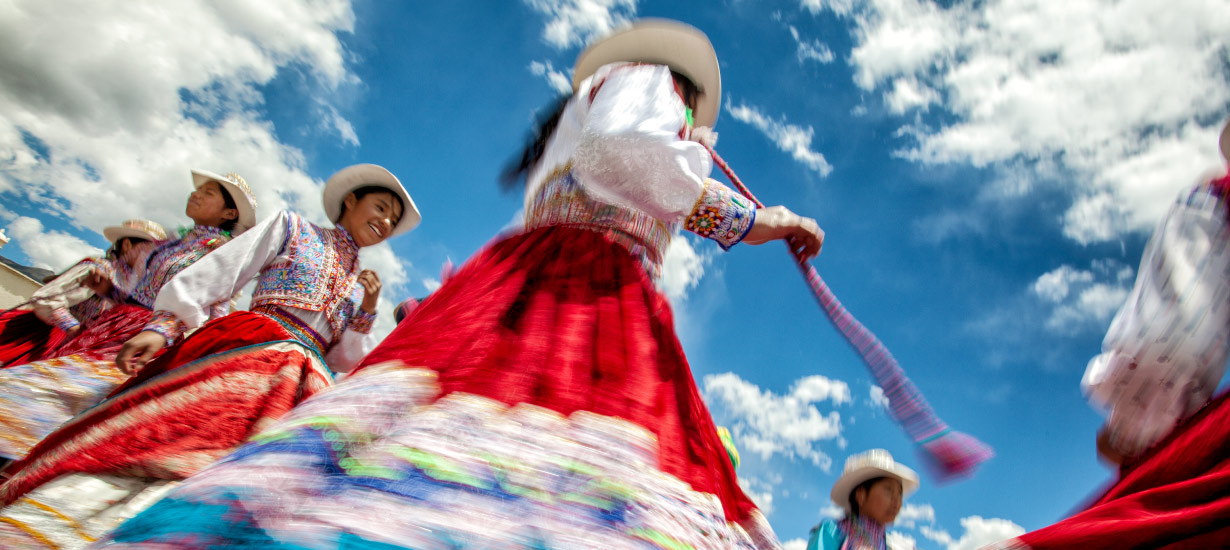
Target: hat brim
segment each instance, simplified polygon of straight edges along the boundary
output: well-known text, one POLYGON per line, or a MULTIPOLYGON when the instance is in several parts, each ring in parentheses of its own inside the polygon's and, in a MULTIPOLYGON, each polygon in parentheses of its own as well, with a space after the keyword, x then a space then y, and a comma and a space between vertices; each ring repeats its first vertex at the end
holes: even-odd
POLYGON ((900 464, 896 464, 890 469, 872 466, 866 466, 843 474, 834 484, 830 494, 832 501, 849 513, 850 509, 849 498, 853 490, 860 484, 873 478, 884 477, 896 479, 902 483, 903 493, 903 498, 911 494, 919 488, 918 474, 911 469, 900 464))
POLYGON ((149 233, 140 230, 127 227, 117 226, 110 226, 103 229, 103 235, 109 242, 113 244, 119 240, 125 238, 134 238, 152 241, 161 240, 149 233))
POLYGON ((231 182, 224 176, 209 171, 193 169, 191 171, 193 178, 194 189, 198 188, 210 181, 214 181, 220 184, 232 198, 238 212, 235 229, 231 233, 237 235, 254 226, 256 222, 255 217, 255 208, 248 198, 248 194, 231 182))
POLYGON ((402 216, 391 232, 390 238, 410 231, 421 222, 421 215, 415 203, 399 180, 389 170, 374 164, 359 164, 347 167, 336 173, 326 182, 322 196, 324 209, 331 222, 339 223, 343 208, 343 202, 350 193, 359 188, 367 186, 375 186, 388 189, 401 199, 403 207, 402 216))
POLYGON ((675 21, 660 19, 642 19, 626 30, 620 31, 591 45, 580 54, 574 66, 572 83, 574 92, 584 80, 592 75, 602 66, 617 62, 647 63, 665 65, 691 79, 698 89, 697 103, 693 113, 696 125, 713 126, 719 114, 721 103, 721 82, 719 65, 715 50, 706 35, 697 28, 675 21))
POLYGON ((1219 139, 1219 143, 1223 159, 1228 163, 1230 163, 1230 120, 1227 121, 1222 131, 1219 139))

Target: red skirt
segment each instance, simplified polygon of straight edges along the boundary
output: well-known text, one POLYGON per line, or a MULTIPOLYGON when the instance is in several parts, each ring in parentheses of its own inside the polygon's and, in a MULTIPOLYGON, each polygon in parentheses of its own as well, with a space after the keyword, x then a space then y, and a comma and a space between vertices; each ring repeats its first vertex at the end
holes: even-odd
POLYGON ((13 477, 0 488, 0 506, 7 505, 43 484, 65 474, 119 475, 164 479, 183 479, 223 456, 269 422, 282 416, 300 401, 331 385, 331 377, 318 354, 299 342, 276 321, 256 313, 241 311, 210 322, 156 359, 103 402, 66 423, 35 446, 24 459, 5 470, 13 477))
POLYGON ((11 310, 0 314, 0 368, 31 362, 48 356, 48 351, 56 347, 67 338, 67 333, 45 323, 35 315, 33 311, 23 310, 11 310))
POLYGON ((1051 526, 1023 535, 1017 539, 1019 545, 1034 549, 1103 548, 1128 549, 1197 549, 1230 548, 1230 394, 1223 394, 1183 424, 1164 440, 1133 462, 1122 466, 1119 481, 1084 511, 1051 526))
POLYGON ((463 391, 491 398, 511 406, 522 403, 544 407, 566 415, 583 410, 634 422, 657 435, 661 470, 690 484, 692 489, 718 495, 728 520, 745 521, 756 507, 738 486, 734 469, 696 385, 675 331, 668 301, 654 287, 638 260, 624 248, 595 231, 551 226, 510 237, 479 253, 416 309, 364 361, 359 368, 388 361, 433 369, 438 375, 442 395, 463 391))

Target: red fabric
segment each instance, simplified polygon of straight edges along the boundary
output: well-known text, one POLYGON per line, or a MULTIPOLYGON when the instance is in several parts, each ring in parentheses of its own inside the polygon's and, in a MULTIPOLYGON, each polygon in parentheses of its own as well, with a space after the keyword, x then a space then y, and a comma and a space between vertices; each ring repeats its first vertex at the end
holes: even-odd
POLYGON ((64 341, 49 352, 44 358, 81 354, 96 359, 114 359, 125 342, 140 332, 153 314, 148 308, 130 304, 122 304, 108 309, 92 321, 88 322, 77 337, 64 341))
POLYGON ((668 301, 654 288, 638 261, 628 251, 595 231, 549 226, 503 240, 477 255, 428 298, 364 360, 360 367, 395 360, 414 367, 429 367, 438 372, 443 393, 462 391, 497 399, 509 405, 528 402, 568 415, 580 409, 633 421, 658 435, 661 469, 691 484, 692 488, 719 496, 728 520, 745 520, 755 506, 738 487, 734 470, 699 393, 675 333, 668 301))
POLYGON ((1193 549, 1230 548, 1230 471, 1230 394, 1224 394, 1177 428, 1175 432, 1136 461, 1121 468, 1120 480, 1083 512, 1053 525, 1021 536, 1020 540, 1036 550, 1070 548, 1093 549, 1104 548, 1127 549, 1138 548, 1193 549))
POLYGON ((27 363, 47 357, 47 352, 68 338, 66 333, 45 323, 29 310, 11 310, 0 314, 0 368, 27 363))
POLYGON ((12 478, 0 488, 0 506, 10 504, 29 491, 64 474, 77 473, 129 475, 182 480, 232 450, 269 421, 281 417, 296 404, 331 384, 328 375, 313 369, 304 354, 275 350, 261 344, 292 338, 281 325, 261 315, 244 311, 210 322, 142 370, 143 382, 79 415, 36 445, 25 459, 8 467, 12 478), (162 374, 151 379, 146 372, 162 374))

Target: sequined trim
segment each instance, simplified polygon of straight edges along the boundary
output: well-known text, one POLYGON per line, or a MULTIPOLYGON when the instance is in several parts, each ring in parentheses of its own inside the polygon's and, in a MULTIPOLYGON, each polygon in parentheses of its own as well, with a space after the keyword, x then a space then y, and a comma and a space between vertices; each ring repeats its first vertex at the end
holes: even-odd
POLYGON ((323 356, 327 343, 322 336, 298 318, 288 313, 276 305, 264 305, 251 308, 252 312, 259 313, 279 323, 298 341, 312 348, 323 356))
POLYGON ((602 233, 640 258, 647 272, 655 278, 659 275, 664 254, 672 236, 674 227, 644 213, 595 200, 584 191, 571 172, 571 164, 566 164, 550 173, 539 187, 526 213, 526 229, 532 229, 551 226, 566 226, 584 228, 602 233))
POLYGON ((684 228, 703 237, 713 240, 726 250, 741 241, 752 227, 755 217, 755 205, 731 189, 712 179, 707 179, 704 190, 698 199, 691 213, 683 224, 684 228))

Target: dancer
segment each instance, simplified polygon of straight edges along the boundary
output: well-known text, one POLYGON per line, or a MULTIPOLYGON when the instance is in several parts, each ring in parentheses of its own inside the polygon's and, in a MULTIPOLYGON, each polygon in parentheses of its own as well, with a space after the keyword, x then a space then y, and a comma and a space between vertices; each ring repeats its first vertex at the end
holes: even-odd
POLYGON ((721 102, 717 57, 704 33, 677 22, 645 20, 586 49, 575 66, 573 95, 545 125, 513 171, 526 177, 526 230, 497 240, 458 270, 341 383, 309 400, 226 459, 188 481, 106 539, 106 548, 506 548, 780 548, 764 517, 739 488, 730 457, 701 398, 674 330, 668 301, 652 284, 673 231, 681 226, 716 241, 722 247, 784 239, 808 258, 819 252, 823 236, 816 223, 780 206, 759 210, 708 176, 712 160, 691 124, 712 125, 721 102))
POLYGON ((90 324, 107 309, 116 304, 113 300, 93 292, 90 282, 100 286, 102 281, 110 281, 112 285, 130 292, 141 272, 133 269, 138 261, 144 259, 155 243, 166 239, 165 229, 153 221, 132 219, 119 225, 104 228, 103 234, 112 244, 103 258, 86 258, 64 271, 35 292, 26 305, 32 309, 15 308, 0 314, 0 368, 24 363, 55 355, 56 348, 81 332, 83 324, 90 324))
POLYGON ((835 483, 830 494, 832 501, 847 512, 842 520, 826 520, 811 531, 807 550, 839 550, 848 548, 862 550, 887 550, 886 528, 894 521, 901 508, 904 498, 919 488, 919 478, 913 470, 897 463, 885 449, 873 449, 847 458, 842 475, 835 483))
MULTIPOLYGON (((196 223, 177 239, 159 243, 148 256, 138 262, 139 277, 134 285, 113 285, 109 279, 101 278, 94 291, 117 304, 98 317, 76 337, 58 347, 53 354, 41 360, 0 370, 0 456, 15 459, 25 456, 35 444, 78 413, 96 404, 129 378, 128 374, 116 368, 114 361, 124 342, 138 333, 151 318, 155 296, 168 280, 226 242, 230 233, 239 233, 254 223, 255 200, 245 181, 236 174, 221 175, 199 170, 192 170, 194 190, 189 196, 184 213, 196 223)), ((226 314, 227 303, 222 301, 211 306, 210 315, 219 316, 226 314)))
MULTIPOLYGON (((1230 547, 1230 417, 1230 395, 1224 394, 1209 402, 1225 372, 1230 341, 1230 179, 1230 173, 1198 184, 1180 195, 1160 223, 1145 248, 1133 290, 1111 324, 1103 344, 1104 352, 1089 363, 1081 385, 1093 403, 1108 410, 1108 419, 1098 435, 1098 452, 1119 465, 1119 480, 1083 511, 1061 522, 994 546, 1013 549, 1114 548, 1206 549, 1230 547)), ((1230 120, 1221 132, 1220 147, 1230 172, 1230 120)))
POLYGON ((176 275, 163 286, 154 304, 156 312, 145 330, 127 342, 115 361, 123 369, 139 372, 104 402, 78 416, 41 442, 24 461, 12 465, 13 476, 0 490, 0 547, 36 547, 40 540, 54 541, 58 548, 79 548, 147 505, 155 495, 228 453, 253 433, 332 383, 327 365, 346 372, 377 343, 371 331, 381 284, 375 272, 359 269, 358 250, 410 230, 422 219, 410 197, 393 174, 375 165, 353 165, 330 177, 324 189, 325 211, 337 227, 321 228, 290 212, 280 212, 176 275), (257 282, 249 311, 239 311, 207 323, 210 305, 224 301, 253 278, 257 282), (174 342, 159 358, 148 361, 163 345, 174 342), (198 329, 186 338, 181 338, 188 329, 198 329))

